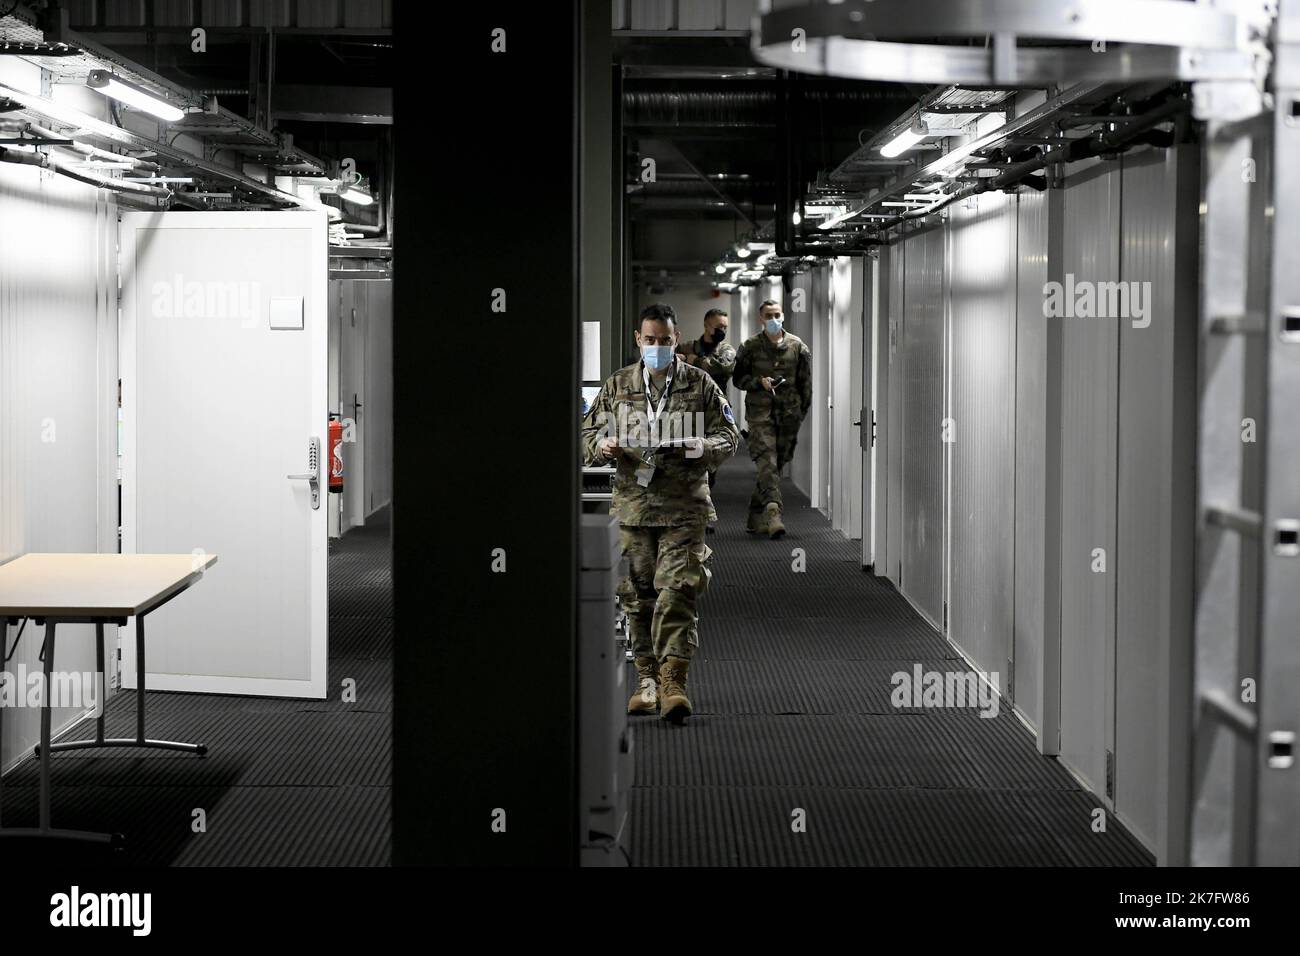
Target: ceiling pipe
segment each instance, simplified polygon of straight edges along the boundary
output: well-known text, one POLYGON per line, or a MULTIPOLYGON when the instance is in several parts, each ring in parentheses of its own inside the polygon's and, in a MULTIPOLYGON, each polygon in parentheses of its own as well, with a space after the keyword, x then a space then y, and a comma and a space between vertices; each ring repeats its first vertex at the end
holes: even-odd
POLYGON ((925 209, 903 214, 880 224, 878 228, 882 231, 911 220, 919 219, 939 211, 953 202, 986 192, 1010 189, 1023 184, 1036 189, 1043 188, 1036 182, 1028 182, 1032 175, 1047 165, 1064 164, 1107 154, 1126 151, 1140 145, 1167 147, 1175 143, 1175 133, 1154 130, 1158 124, 1183 117, 1191 107, 1186 98, 1176 97, 1135 118, 1123 117, 1127 121, 1123 127, 1110 132, 1068 141, 1058 150, 1044 150, 1033 159, 1011 166, 999 174, 958 190, 943 202, 925 209))
POLYGON ((0 147, 0 162, 28 165, 44 169, 88 185, 141 197, 148 196, 164 199, 173 195, 168 189, 104 178, 95 177, 91 174, 71 171, 46 154, 34 151, 28 152, 8 147, 0 147))

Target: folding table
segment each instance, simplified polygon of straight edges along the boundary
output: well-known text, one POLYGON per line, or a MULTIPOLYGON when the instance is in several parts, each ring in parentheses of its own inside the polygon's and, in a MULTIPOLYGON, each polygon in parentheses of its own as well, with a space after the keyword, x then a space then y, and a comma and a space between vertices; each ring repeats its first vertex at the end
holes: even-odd
MULTIPOLYGON (((8 628, 26 619, 45 628, 43 657, 44 689, 41 702, 40 743, 36 751, 40 761, 40 806, 38 828, 0 828, 0 837, 49 837, 101 843, 121 843, 117 834, 55 829, 50 826, 50 756, 53 751, 106 747, 144 747, 206 754, 205 745, 149 739, 145 736, 145 616, 192 586, 218 558, 210 554, 50 554, 27 554, 0 565, 0 644, 6 665, 18 642, 9 647, 8 628), (105 738, 103 707, 97 716, 95 738, 51 744, 50 710, 56 624, 93 623, 96 627, 98 680, 105 674, 105 625, 125 626, 131 617, 135 617, 137 718, 135 738, 105 738)), ((0 705, 0 730, 5 708, 0 705)))

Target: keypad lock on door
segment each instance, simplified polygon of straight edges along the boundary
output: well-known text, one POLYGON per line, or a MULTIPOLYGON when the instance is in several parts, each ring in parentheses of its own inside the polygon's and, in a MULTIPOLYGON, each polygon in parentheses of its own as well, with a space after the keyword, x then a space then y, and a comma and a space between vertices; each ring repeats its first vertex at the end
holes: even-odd
POLYGON ((311 505, 314 511, 319 508, 320 496, 320 439, 313 435, 308 442, 308 464, 309 472, 305 474, 293 474, 286 476, 291 480, 306 480, 310 483, 311 499, 311 505))

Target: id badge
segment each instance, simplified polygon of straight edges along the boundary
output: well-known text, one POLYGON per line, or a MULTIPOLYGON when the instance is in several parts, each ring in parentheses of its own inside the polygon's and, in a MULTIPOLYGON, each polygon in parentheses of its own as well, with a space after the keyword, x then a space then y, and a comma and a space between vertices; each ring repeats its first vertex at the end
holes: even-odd
POLYGON ((655 473, 656 466, 649 461, 643 461, 636 469, 635 474, 638 485, 642 487, 648 487, 655 473))

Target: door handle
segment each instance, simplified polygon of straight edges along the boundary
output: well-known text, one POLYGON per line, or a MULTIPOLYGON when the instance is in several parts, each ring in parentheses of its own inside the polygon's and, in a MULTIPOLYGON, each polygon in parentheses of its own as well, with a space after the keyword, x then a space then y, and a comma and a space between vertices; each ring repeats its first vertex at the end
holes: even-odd
POLYGON ((311 494, 311 505, 314 511, 319 508, 320 470, 320 442, 318 437, 312 435, 308 440, 308 464, 309 472, 304 474, 291 474, 286 477, 291 480, 305 480, 309 482, 311 494))

